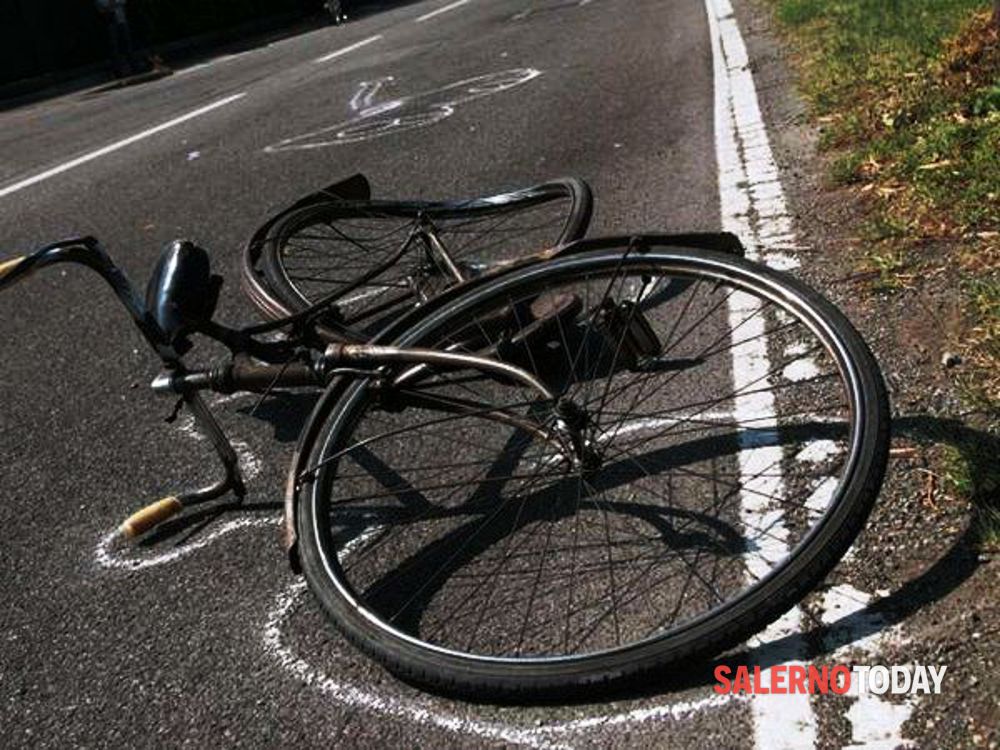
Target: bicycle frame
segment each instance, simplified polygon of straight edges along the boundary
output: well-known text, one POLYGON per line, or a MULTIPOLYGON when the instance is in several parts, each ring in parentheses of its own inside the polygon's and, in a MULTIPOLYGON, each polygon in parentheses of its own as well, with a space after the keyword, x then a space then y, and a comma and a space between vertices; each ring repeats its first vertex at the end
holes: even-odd
MULTIPOLYGON (((46 266, 58 263, 78 263, 94 270, 108 283, 141 333, 163 362, 164 370, 151 384, 156 393, 176 395, 191 412, 199 429, 208 437, 224 469, 224 477, 207 487, 162 499, 132 515, 119 527, 124 537, 135 538, 190 505, 206 502, 231 492, 241 501, 246 493, 235 450, 199 393, 204 390, 226 393, 243 391, 267 394, 274 388, 324 388, 329 396, 331 382, 338 378, 367 378, 385 390, 400 393, 433 369, 473 369, 502 380, 518 382, 552 405, 553 426, 549 428, 486 405, 457 399, 428 401, 408 392, 406 397, 414 404, 446 411, 474 414, 526 429, 551 442, 573 463, 586 465, 589 458, 574 404, 562 400, 542 382, 524 369, 494 357, 455 351, 392 347, 381 343, 409 325, 413 315, 422 315, 446 305, 469 286, 453 261, 449 265, 456 284, 390 325, 372 342, 350 342, 327 345, 321 334, 320 314, 342 294, 334 295, 301 312, 242 329, 231 329, 208 318, 196 322, 191 331, 224 344, 230 351, 232 360, 207 370, 188 371, 181 356, 191 346, 185 336, 168 335, 149 306, 95 238, 85 237, 47 245, 31 255, 0 262, 0 291, 46 266), (288 337, 280 341, 262 341, 254 336, 288 328, 288 337), (392 366, 405 366, 404 371, 390 378, 392 366)), ((706 248, 743 255, 745 251, 737 238, 728 233, 695 233, 645 237, 658 242, 706 248)), ((284 545, 295 568, 294 495, 299 482, 313 467, 303 467, 301 451, 295 450, 285 500, 284 545)), ((368 194, 368 182, 358 175, 297 203, 368 194)), ((566 253, 585 252, 593 242, 584 240, 509 264, 505 269, 566 253)), ((448 268, 451 258, 431 228, 424 238, 427 250, 448 268)), ((161 297, 168 292, 160 290, 152 305, 158 308, 171 301, 161 297)), ((315 427, 310 419, 300 438, 300 446, 315 427)), ((641 248, 645 238, 631 238, 630 247, 641 248)), ((253 295, 253 280, 244 278, 244 288, 253 295)), ((495 277, 498 272, 478 277, 482 280, 495 277)))

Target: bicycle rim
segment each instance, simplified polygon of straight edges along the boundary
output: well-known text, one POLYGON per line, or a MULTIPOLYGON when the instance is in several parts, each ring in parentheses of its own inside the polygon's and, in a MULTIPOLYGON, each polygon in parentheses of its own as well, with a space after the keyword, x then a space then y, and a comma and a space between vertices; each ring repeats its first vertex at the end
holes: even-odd
POLYGON ((586 413, 584 462, 550 436, 560 418, 551 404, 520 387, 467 371, 430 373, 389 400, 364 382, 348 387, 312 452, 300 522, 305 572, 321 601, 349 636, 392 668, 431 683, 496 692, 560 688, 617 679, 732 644, 786 611, 835 563, 862 525, 882 479, 887 449, 887 404, 876 365, 848 322, 814 292, 787 278, 726 255, 667 250, 595 252, 509 274, 422 322, 400 338, 400 345, 488 349, 530 371, 586 413), (546 321, 546 301, 570 296, 578 303, 546 321), (479 404, 463 412, 454 412, 455 402, 479 404))

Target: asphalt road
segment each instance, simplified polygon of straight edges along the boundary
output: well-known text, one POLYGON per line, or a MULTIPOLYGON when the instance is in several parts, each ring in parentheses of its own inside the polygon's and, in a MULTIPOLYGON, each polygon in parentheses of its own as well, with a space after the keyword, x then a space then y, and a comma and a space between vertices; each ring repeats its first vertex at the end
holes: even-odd
MULTIPOLYGON (((215 465, 192 431, 163 424, 171 405, 147 391, 156 366, 113 298, 84 271, 56 269, 0 297, 3 470, 0 474, 1 570, 0 721, 7 746, 435 746, 568 744, 573 746, 748 747, 755 743, 750 708, 746 702, 715 700, 706 681, 597 705, 500 708, 439 699, 400 684, 337 638, 286 565, 275 534, 283 473, 304 401, 260 419, 246 417, 250 399, 231 399, 220 407, 251 471, 249 507, 128 551, 108 548, 102 541, 124 516, 149 500, 209 478, 215 465)), ((460 197, 576 174, 590 182, 598 198, 592 232, 714 229, 720 225, 712 45, 705 7, 700 0, 550 0, 534 2, 430 0, 387 5, 342 28, 325 28, 189 68, 157 82, 102 94, 69 96, 0 114, 0 256, 68 235, 98 235, 134 280, 144 281, 164 242, 184 235, 211 249, 215 269, 227 277, 220 317, 237 323, 255 318, 236 284, 240 245, 265 216, 299 196, 359 170, 368 175, 378 197, 460 197), (322 136, 302 137, 356 117, 352 104, 363 82, 382 81, 378 97, 428 95, 477 76, 526 69, 542 74, 495 94, 457 104, 449 117, 425 127, 326 147, 265 149, 322 142, 322 136), (147 131, 215 104, 219 105, 158 132, 147 131)))

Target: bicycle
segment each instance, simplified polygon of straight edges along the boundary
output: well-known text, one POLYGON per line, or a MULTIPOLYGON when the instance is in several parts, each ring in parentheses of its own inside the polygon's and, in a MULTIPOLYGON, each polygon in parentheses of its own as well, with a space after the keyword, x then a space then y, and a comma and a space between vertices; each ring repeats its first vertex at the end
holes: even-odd
MULTIPOLYGON (((879 491, 888 456, 889 405, 877 364, 859 334, 835 307, 796 279, 742 258, 739 243, 727 235, 639 235, 573 241, 537 257, 508 262, 463 279, 449 278, 444 243, 422 248, 417 269, 437 259, 445 268, 420 277, 448 281, 426 295, 414 290, 368 339, 332 308, 346 285, 271 322, 234 330, 212 319, 222 280, 210 273, 208 253, 187 241, 168 245, 142 298, 92 237, 57 243, 0 265, 0 290, 55 262, 77 262, 92 268, 108 282, 164 365, 152 389, 181 399, 215 447, 225 470, 224 479, 209 487, 159 501, 129 518, 120 528, 132 538, 193 504, 244 491, 234 452, 199 393, 313 388, 321 394, 299 437, 286 486, 283 540, 293 568, 302 572, 325 612, 352 643, 395 673, 440 691, 519 699, 584 692, 632 680, 734 647, 794 606, 833 568, 861 529, 879 491), (213 368, 191 370, 183 362, 196 337, 223 343, 230 355, 213 368)), ((255 268, 263 244, 251 241, 244 281, 270 291, 255 268)), ((319 203, 342 204, 328 193, 290 210, 305 215, 319 203)), ((429 227, 417 216, 417 238, 429 227)))

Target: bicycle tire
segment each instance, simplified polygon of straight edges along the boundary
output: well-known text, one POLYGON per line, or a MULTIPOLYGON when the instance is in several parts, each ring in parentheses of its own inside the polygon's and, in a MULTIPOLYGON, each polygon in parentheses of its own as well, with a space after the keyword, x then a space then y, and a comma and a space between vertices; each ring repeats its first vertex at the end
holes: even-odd
MULTIPOLYGON (((546 283, 609 273, 659 274, 732 285, 731 299, 754 294, 816 336, 843 382, 850 413, 843 473, 821 514, 780 563, 734 597, 680 625, 630 643, 581 654, 506 655, 478 654, 446 647, 404 630, 367 598, 360 580, 348 580, 345 569, 365 535, 358 531, 361 515, 338 542, 326 522, 334 505, 343 517, 352 507, 330 498, 334 478, 345 488, 362 475, 345 474, 340 466, 353 451, 340 448, 368 417, 375 394, 367 380, 333 385, 334 398, 322 400, 314 417, 322 426, 302 449, 312 470, 297 476, 297 527, 302 568, 310 587, 336 626, 352 643, 398 675, 443 692, 516 700, 584 693, 629 681, 736 646, 790 609, 830 572, 861 530, 877 496, 884 475, 889 443, 888 397, 876 361, 858 333, 839 310, 814 291, 788 275, 742 259, 710 251, 651 246, 633 253, 625 241, 588 241, 587 246, 606 248, 571 254, 543 264, 513 270, 474 286, 447 306, 419 319, 394 341, 399 346, 437 345, 482 313, 517 297, 536 298, 546 283)), ((408 481, 404 467, 391 467, 394 487, 386 496, 428 492, 408 481)), ((796 434, 791 423, 776 422, 778 434, 796 434)), ((412 558, 393 556, 385 562, 404 568, 412 558)), ((761 449, 744 443, 741 431, 739 455, 761 449)), ((470 440, 489 433, 482 429, 464 431, 470 440)), ((788 445, 782 442, 780 458, 784 467, 788 445)), ((684 298, 673 286, 673 305, 684 298)), ((398 536, 394 544, 420 543, 398 536)), ((509 608, 490 613, 490 617, 503 617, 509 608)), ((766 383, 779 378, 770 370, 766 383)), ((788 332, 777 326, 778 339, 788 332)), ((776 339, 763 336, 767 347, 776 339)))
MULTIPOLYGON (((442 202, 361 200, 332 200, 314 203, 286 213, 268 229, 256 257, 249 257, 245 262, 258 262, 265 282, 266 298, 257 305, 269 316, 298 313, 325 295, 345 287, 372 270, 376 259, 390 256, 422 217, 434 224, 445 242, 456 238, 465 244, 451 248, 457 260, 473 258, 509 262, 581 238, 588 228, 593 202, 590 189, 582 180, 566 178, 510 192, 473 199, 442 202)), ((358 318, 367 325, 363 337, 370 337, 379 327, 417 303, 406 299, 403 270, 412 270, 409 257, 405 257, 353 290, 347 300, 348 318, 358 318), (365 303, 369 298, 383 304, 390 295, 404 300, 374 321, 362 317, 378 305, 365 303)), ((431 295, 445 288, 448 282, 432 272, 426 275, 427 292, 431 295)), ((261 276, 253 269, 244 269, 244 274, 261 276)))

